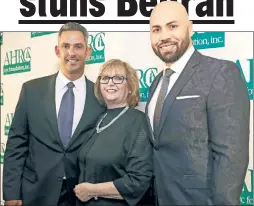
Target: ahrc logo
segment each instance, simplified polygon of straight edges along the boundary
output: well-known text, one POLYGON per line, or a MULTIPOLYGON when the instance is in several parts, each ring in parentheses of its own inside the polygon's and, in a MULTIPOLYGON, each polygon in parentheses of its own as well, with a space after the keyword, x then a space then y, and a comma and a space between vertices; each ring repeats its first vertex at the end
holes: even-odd
POLYGON ((4 155, 6 146, 5 143, 1 143, 1 147, 0 150, 1 148, 0 155, 0 164, 3 164, 4 162, 4 155))
POLYGON ((3 105, 4 103, 4 96, 3 83, 0 83, 0 105, 3 105))
POLYGON ((0 45, 4 44, 3 43, 3 34, 4 33, 0 32, 0 45))
POLYGON ((137 69, 138 77, 139 75, 140 92, 140 102, 147 102, 148 97, 149 93, 149 89, 151 84, 157 75, 158 73, 158 69, 156 68, 149 68, 145 70, 139 69, 137 69))
POLYGON ((24 49, 17 49, 13 51, 6 52, 3 69, 4 67, 4 75, 27 72, 31 70, 31 51, 30 47, 28 47, 24 49))
POLYGON ((88 45, 92 48, 92 52, 90 57, 86 62, 86 64, 90 64, 97 63, 105 62, 105 53, 104 55, 105 47, 105 33, 103 32, 101 32, 94 35, 89 35, 88 41, 88 45))
POLYGON ((216 48, 225 47, 225 32, 195 32, 192 37, 192 40, 194 48, 198 50, 203 49, 207 49, 216 48))
POLYGON ((253 191, 254 193, 253 189, 254 185, 253 187, 253 170, 250 170, 250 168, 247 172, 246 176, 248 179, 248 183, 245 182, 243 188, 242 193, 240 199, 241 205, 253 205, 254 201, 253 200, 253 191))
POLYGON ((5 126, 5 135, 8 136, 9 130, 12 122, 13 116, 14 118, 14 113, 8 113, 6 117, 5 126))
POLYGON ((254 76, 253 75, 254 63, 253 59, 247 59, 247 61, 243 61, 238 59, 236 62, 237 65, 240 69, 241 74, 245 81, 246 85, 247 86, 250 100, 253 100, 253 80, 254 76), (249 72, 244 72, 243 68, 248 70, 245 70, 249 72))
POLYGON ((31 38, 39 37, 42 36, 52 34, 57 32, 31 32, 31 38))

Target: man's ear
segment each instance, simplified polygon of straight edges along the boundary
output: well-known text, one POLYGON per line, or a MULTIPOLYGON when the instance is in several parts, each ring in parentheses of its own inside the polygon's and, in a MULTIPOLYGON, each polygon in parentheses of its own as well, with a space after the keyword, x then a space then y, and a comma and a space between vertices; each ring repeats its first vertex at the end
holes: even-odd
POLYGON ((193 32, 193 25, 192 21, 189 21, 188 29, 189 31, 190 39, 192 37, 194 33, 193 32))
POLYGON ((59 58, 60 54, 60 51, 58 46, 56 44, 55 49, 55 53, 59 58))
POLYGON ((88 48, 87 46, 86 56, 86 60, 88 60, 89 59, 92 52, 92 48, 89 46, 88 48))

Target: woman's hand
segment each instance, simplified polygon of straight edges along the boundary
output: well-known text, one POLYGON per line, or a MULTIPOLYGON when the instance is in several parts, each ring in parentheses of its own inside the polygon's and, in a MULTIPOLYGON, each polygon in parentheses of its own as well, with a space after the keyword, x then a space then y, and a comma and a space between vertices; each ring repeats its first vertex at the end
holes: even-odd
POLYGON ((100 197, 114 199, 123 199, 123 198, 119 193, 115 186, 114 186, 113 182, 109 182, 99 183, 94 184, 86 182, 84 182, 75 186, 74 191, 79 200, 83 201, 81 202, 86 202, 92 198, 94 198, 96 201, 98 197, 100 197))
POLYGON ((92 198, 94 197, 90 195, 91 193, 92 188, 93 184, 85 182, 84 182, 82 183, 81 183, 75 186, 74 191, 79 200, 83 201, 81 202, 86 202, 92 198))

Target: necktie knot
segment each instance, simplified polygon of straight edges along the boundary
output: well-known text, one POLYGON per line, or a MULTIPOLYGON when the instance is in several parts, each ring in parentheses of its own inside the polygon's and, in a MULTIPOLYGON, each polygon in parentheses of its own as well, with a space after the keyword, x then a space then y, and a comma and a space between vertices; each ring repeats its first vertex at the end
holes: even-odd
POLYGON ((174 72, 172 69, 168 68, 165 70, 165 75, 166 77, 170 77, 174 72))
POLYGON ((68 89, 71 89, 75 86, 73 82, 69 82, 67 85, 68 89))

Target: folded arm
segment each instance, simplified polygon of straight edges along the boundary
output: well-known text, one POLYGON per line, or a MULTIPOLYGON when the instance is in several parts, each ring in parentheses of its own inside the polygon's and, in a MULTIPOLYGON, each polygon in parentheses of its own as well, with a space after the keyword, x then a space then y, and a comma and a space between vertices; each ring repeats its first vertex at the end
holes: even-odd
POLYGON ((142 197, 149 187, 151 183, 152 175, 152 147, 150 141, 149 143, 148 130, 143 126, 143 122, 136 135, 129 147, 125 170, 126 170, 126 174, 122 177, 111 182, 99 183, 95 184, 87 183, 82 183, 76 186, 74 190, 79 199, 86 201, 94 197, 100 197, 114 199, 123 199, 127 201, 131 205, 135 205, 142 197))

